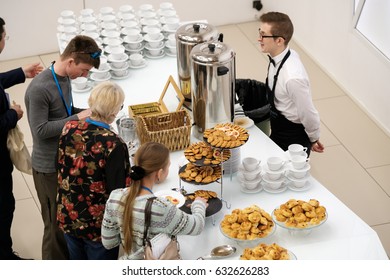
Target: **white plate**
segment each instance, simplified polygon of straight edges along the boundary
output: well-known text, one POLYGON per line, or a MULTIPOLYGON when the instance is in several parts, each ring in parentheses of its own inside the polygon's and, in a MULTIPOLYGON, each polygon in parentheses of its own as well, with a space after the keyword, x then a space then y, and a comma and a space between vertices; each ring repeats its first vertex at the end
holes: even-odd
POLYGON ((166 51, 162 50, 162 54, 155 56, 151 55, 148 51, 145 51, 145 56, 148 58, 152 59, 156 59, 163 58, 165 56, 165 52, 166 51))
POLYGON ((81 89, 78 89, 74 86, 72 86, 72 91, 76 93, 82 93, 89 92, 92 88, 92 86, 87 86, 86 88, 79 90, 81 89))
POLYGON ((121 80, 126 79, 130 76, 130 72, 128 69, 128 73, 126 75, 122 76, 117 76, 113 73, 111 73, 111 78, 115 80, 121 80))
POLYGON ((109 80, 111 78, 111 74, 109 72, 107 76, 108 77, 102 78, 98 78, 96 77, 96 73, 92 73, 90 77, 93 80, 97 82, 101 82, 109 80))
POLYGON ((254 125, 254 121, 248 117, 236 117, 234 120, 234 124, 239 125, 239 126, 244 128, 247 129, 253 126, 254 125))
POLYGON ((132 65, 131 61, 129 61, 129 68, 135 69, 139 69, 144 67, 147 66, 147 61, 145 60, 143 61, 145 62, 140 65, 132 65))
POLYGON ((263 190, 269 193, 275 194, 284 192, 287 188, 287 186, 285 185, 278 189, 272 189, 267 186, 267 184, 265 184, 263 189, 265 189, 263 190))
POLYGON ((250 194, 257 193, 263 190, 263 188, 261 184, 260 184, 254 189, 248 189, 244 187, 240 184, 240 189, 242 192, 250 194))
POLYGON ((310 190, 311 185, 309 181, 307 181, 303 187, 299 188, 295 187, 293 184, 293 182, 290 182, 288 185, 288 187, 290 190, 299 192, 308 190, 309 188, 310 190))
POLYGON ((183 204, 184 206, 185 201, 185 197, 180 193, 175 191, 169 190, 163 190, 155 193, 153 194, 157 197, 165 197, 170 196, 178 200, 180 202, 175 206, 178 208, 180 208, 183 204))

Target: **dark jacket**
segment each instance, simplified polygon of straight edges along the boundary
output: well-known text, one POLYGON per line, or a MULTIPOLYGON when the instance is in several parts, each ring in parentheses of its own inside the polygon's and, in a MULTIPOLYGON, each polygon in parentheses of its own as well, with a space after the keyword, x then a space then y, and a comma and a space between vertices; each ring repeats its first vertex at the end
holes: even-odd
POLYGON ((9 152, 6 145, 7 139, 8 131, 16 126, 18 119, 16 111, 11 109, 10 108, 8 100, 6 96, 5 89, 17 84, 25 82, 25 75, 21 67, 7 72, 0 73, 0 176, 12 173, 13 165, 9 155, 9 152))

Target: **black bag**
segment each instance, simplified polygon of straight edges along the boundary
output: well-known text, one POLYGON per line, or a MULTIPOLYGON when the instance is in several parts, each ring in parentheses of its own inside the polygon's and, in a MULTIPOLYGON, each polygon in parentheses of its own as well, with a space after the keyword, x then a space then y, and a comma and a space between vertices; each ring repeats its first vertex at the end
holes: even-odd
POLYGON ((252 119, 256 123, 261 122, 269 118, 270 108, 267 93, 266 87, 265 83, 256 80, 248 79, 236 79, 235 84, 235 89, 238 100, 238 102, 243 108, 245 115, 252 119))

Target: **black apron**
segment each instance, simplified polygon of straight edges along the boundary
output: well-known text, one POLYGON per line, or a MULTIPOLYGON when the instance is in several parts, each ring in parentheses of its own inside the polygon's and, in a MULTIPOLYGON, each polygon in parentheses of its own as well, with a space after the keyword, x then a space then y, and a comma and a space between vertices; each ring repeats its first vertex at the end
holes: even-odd
MULTIPOLYGON (((312 145, 303 125, 301 124, 294 123, 288 120, 281 112, 276 109, 274 101, 275 95, 275 89, 279 73, 285 62, 290 55, 290 49, 282 60, 280 65, 274 77, 273 89, 270 89, 268 82, 268 76, 267 74, 266 83, 267 93, 270 105, 270 115, 271 133, 270 138, 281 148, 286 151, 290 144, 300 144, 305 147, 307 147, 307 153, 309 157, 312 145)), ((268 69, 269 72, 269 66, 268 69)))

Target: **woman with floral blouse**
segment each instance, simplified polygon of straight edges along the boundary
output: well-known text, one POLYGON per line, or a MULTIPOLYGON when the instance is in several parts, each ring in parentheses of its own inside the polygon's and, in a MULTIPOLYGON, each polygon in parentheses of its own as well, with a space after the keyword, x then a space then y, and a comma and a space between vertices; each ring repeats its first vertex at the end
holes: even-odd
POLYGON ((114 121, 117 114, 122 108, 125 96, 123 91, 116 83, 106 82, 100 84, 93 89, 89 98, 88 103, 91 109, 91 117, 81 121, 70 121, 66 123, 59 140, 57 164, 59 187, 57 198, 57 221, 59 226, 64 232, 71 259, 118 259, 118 246, 109 250, 104 248, 101 242, 101 226, 106 202, 111 191, 118 188, 128 187, 130 183, 129 171, 130 167, 128 150, 126 145, 117 134, 110 130, 110 124, 114 121))

